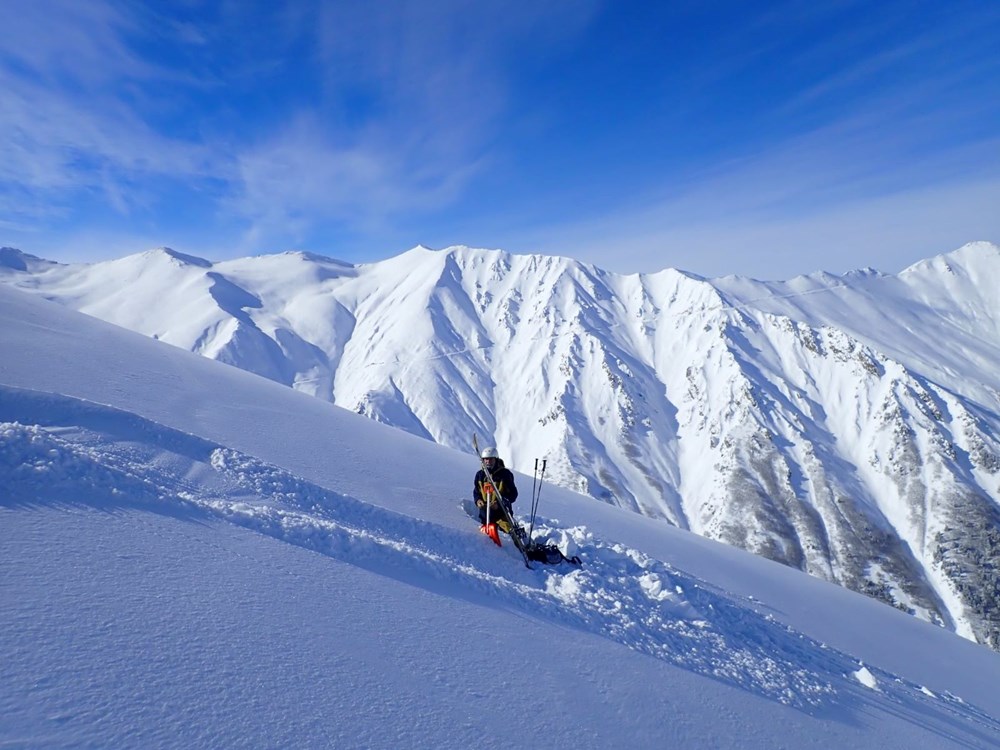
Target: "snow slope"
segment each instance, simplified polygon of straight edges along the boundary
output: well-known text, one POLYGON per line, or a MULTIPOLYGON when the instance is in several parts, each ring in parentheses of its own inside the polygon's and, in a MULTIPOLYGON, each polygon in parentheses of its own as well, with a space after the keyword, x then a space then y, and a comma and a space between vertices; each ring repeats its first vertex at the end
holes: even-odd
POLYGON ((585 560, 582 568, 525 569, 509 546, 496 549, 460 510, 476 460, 243 372, 144 338, 9 288, 0 286, 0 645, 0 744, 28 747, 332 746, 337 747, 509 747, 501 725, 534 742, 561 747, 797 748, 802 747, 996 747, 1000 742, 999 655, 841 588, 645 517, 547 486, 542 501, 542 531, 585 560))
POLYGON ((978 242, 890 276, 867 270, 837 277, 824 273, 777 283, 731 277, 711 281, 673 270, 624 277, 567 259, 458 248, 436 251, 420 247, 381 263, 355 266, 300 252, 213 263, 164 249, 86 267, 55 264, 8 250, 0 259, 0 278, 74 308, 238 367, 450 447, 465 449, 472 430, 492 435, 513 467, 530 470, 533 457, 547 456, 553 482, 839 583, 982 643, 1000 647, 999 572, 991 563, 1000 553, 1000 380, 995 365, 1000 358, 1000 247, 978 242))

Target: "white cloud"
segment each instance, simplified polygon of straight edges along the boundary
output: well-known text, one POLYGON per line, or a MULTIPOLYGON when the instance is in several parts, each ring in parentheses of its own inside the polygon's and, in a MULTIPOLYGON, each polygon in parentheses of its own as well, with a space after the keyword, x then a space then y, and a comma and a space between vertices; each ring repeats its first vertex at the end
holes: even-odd
MULTIPOLYGON (((358 230, 383 227, 415 213, 437 209, 459 198, 484 161, 509 104, 506 89, 509 63, 577 35, 594 13, 596 3, 560 2, 514 8, 503 2, 397 2, 362 5, 316 2, 278 10, 222 5, 203 27, 172 20, 167 12, 97 0, 81 5, 39 0, 24 5, 0 31, 0 192, 5 208, 0 220, 11 223, 62 217, 82 194, 96 196, 122 214, 155 200, 164 179, 190 194, 204 183, 220 211, 248 223, 247 238, 282 244, 301 238, 312 228, 338 222, 358 230), (270 87, 291 65, 303 65, 302 76, 323 79, 318 98, 306 100, 310 88, 281 102, 289 116, 246 121, 244 130, 232 124, 186 128, 183 136, 156 123, 168 108, 182 106, 162 90, 197 92, 238 79, 241 85, 257 76, 270 87), (167 68, 138 53, 137 42, 188 49, 190 59, 218 63, 167 68), (223 60, 207 50, 222 43, 236 45, 223 60)), ((191 110, 187 119, 213 116, 191 110)))
POLYGON ((30 74, 34 80, 47 85, 62 85, 71 80, 86 88, 93 88, 120 79, 124 74, 140 76, 148 71, 148 65, 131 51, 122 38, 124 33, 135 28, 133 19, 113 3, 101 0, 85 3, 69 3, 58 0, 12 0, 4 4, 3 21, 0 25, 0 59, 7 63, 3 67, 15 67, 30 74))
POLYGON ((419 146, 408 144, 384 145, 364 142, 341 146, 335 143, 312 115, 302 114, 280 132, 237 156, 239 183, 228 206, 247 218, 251 224, 243 243, 251 248, 274 243, 300 242, 320 221, 337 222, 358 230, 377 232, 384 229, 400 214, 437 208, 453 200, 475 172, 477 165, 459 160, 424 160, 419 146))
MULTIPOLYGON (((506 156, 496 151, 497 133, 517 125, 511 67, 531 66, 578 39, 597 14, 598 1, 566 0, 514 7, 504 0, 355 3, 308 1, 277 9, 223 3, 208 14, 211 24, 175 21, 150 7, 99 0, 85 3, 16 0, 4 6, 0 44, 0 227, 16 232, 66 219, 78 197, 95 197, 122 216, 154 204, 165 182, 187 195, 203 194, 200 206, 219 228, 245 227, 241 251, 267 251, 338 229, 360 237, 396 237, 458 203, 506 156), (176 132, 157 122, 164 109, 181 106, 162 91, 203 92, 227 82, 268 78, 292 63, 321 82, 283 100, 260 121, 198 123, 205 112, 177 113, 199 124, 176 132), (164 66, 139 53, 136 38, 192 53, 190 59, 219 63, 164 66), (221 41, 238 46, 212 58, 221 41)), ((627 195, 616 185, 605 192, 623 196, 602 215, 571 216, 533 230, 488 239, 490 245, 576 255, 626 271, 675 265, 708 275, 728 273, 787 275, 847 263, 855 247, 859 264, 892 264, 885 254, 860 257, 876 235, 902 249, 950 239, 962 221, 970 233, 989 239, 995 184, 989 179, 1000 165, 1000 144, 984 140, 975 118, 991 123, 995 105, 983 100, 979 113, 936 105, 963 67, 923 81, 935 94, 929 98, 909 85, 865 88, 840 119, 754 152, 748 141, 740 158, 693 165, 663 176, 661 189, 627 195), (940 135, 964 133, 965 145, 941 151, 940 135), (825 255, 803 256, 806 245, 825 255)), ((777 115, 807 120, 812 106, 880 75, 895 65, 959 40, 964 26, 939 37, 931 33, 885 52, 859 55, 853 67, 833 70, 810 90, 791 97, 777 115)), ((706 85, 785 43, 774 31, 788 23, 788 12, 814 26, 824 24, 832 9, 789 5, 761 16, 754 34, 731 30, 745 45, 717 43, 733 52, 698 70, 706 85)), ((517 227, 518 217, 486 208, 464 214, 437 234, 453 236, 459 221, 477 235, 489 221, 517 227)), ((841 44, 869 41, 879 31, 865 28, 841 44)), ((801 53, 833 58, 832 48, 801 53)))
POLYGON ((124 213, 148 190, 142 181, 158 177, 197 179, 220 171, 220 165, 210 150, 199 144, 182 141, 157 131, 140 116, 134 104, 145 86, 153 86, 168 73, 145 62, 126 45, 124 34, 135 30, 135 21, 110 3, 65 4, 40 1, 20 4, 17 12, 7 13, 0 25, 0 187, 6 222, 20 222, 63 215, 69 204, 82 193, 101 194, 111 206, 124 213))
POLYGON ((490 161, 489 146, 509 111, 507 69, 512 62, 577 35, 594 15, 596 3, 562 2, 517 6, 495 0, 471 4, 454 0, 435 2, 391 2, 361 5, 322 2, 315 16, 300 13, 293 20, 313 32, 323 80, 322 102, 294 111, 279 130, 269 133, 237 155, 239 177, 231 205, 252 223, 244 242, 249 245, 303 240, 310 228, 334 221, 356 232, 385 234, 413 215, 438 210, 457 200, 490 161))

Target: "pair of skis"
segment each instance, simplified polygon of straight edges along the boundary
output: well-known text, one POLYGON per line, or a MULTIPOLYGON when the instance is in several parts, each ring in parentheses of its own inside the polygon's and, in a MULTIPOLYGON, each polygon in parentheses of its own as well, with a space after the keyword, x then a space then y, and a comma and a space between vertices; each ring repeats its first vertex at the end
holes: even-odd
MULTIPOLYGON (((521 525, 517 523, 511 508, 506 506, 489 469, 482 465, 485 476, 489 486, 492 490, 493 497, 497 498, 496 506, 510 526, 509 536, 522 556, 526 567, 533 569, 530 563, 528 552, 530 545, 530 538, 526 533, 521 525)), ((481 528, 484 534, 490 537, 498 546, 502 546, 495 523, 490 522, 491 503, 487 503, 486 509, 487 515, 486 522, 481 528)), ((473 444, 477 457, 481 456, 477 435, 473 433, 473 444)))

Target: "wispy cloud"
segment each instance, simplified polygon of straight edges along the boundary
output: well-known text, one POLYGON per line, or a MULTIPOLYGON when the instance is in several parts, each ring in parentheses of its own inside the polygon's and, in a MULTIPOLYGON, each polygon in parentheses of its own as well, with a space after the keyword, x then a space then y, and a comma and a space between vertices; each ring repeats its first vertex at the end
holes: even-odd
POLYGON ((246 226, 244 245, 258 248, 300 240, 317 227, 338 223, 363 233, 417 213, 437 210, 460 197, 489 159, 489 148, 509 107, 508 66, 576 35, 593 16, 597 3, 561 1, 517 8, 496 0, 471 4, 452 0, 358 4, 314 1, 282 7, 236 4, 201 9, 198 24, 186 19, 184 3, 168 11, 98 0, 81 4, 34 0, 5 6, 0 38, 0 190, 8 224, 65 217, 81 195, 95 196, 122 215, 153 203, 164 180, 214 201, 223 221, 246 226), (227 99, 234 88, 251 103, 227 99))
POLYGON ((314 108, 296 110, 278 131, 270 133, 238 155, 240 181, 236 206, 252 222, 249 237, 256 241, 294 228, 293 234, 304 235, 309 225, 336 220, 357 231, 381 231, 414 214, 439 209, 456 200, 491 161, 489 147, 509 110, 507 68, 518 55, 574 37, 594 15, 597 3, 559 2, 517 7, 494 0, 472 4, 449 0, 442 2, 391 2, 363 5, 323 3, 314 16, 298 17, 314 31, 315 54, 321 70, 320 100, 314 108))
POLYGON ((139 118, 126 104, 115 98, 97 93, 69 95, 0 73, 0 84, 4 89, 3 101, 0 105, 0 126, 4 131, 0 164, 0 179, 43 190, 100 187, 108 174, 101 170, 111 170, 125 179, 138 175, 188 176, 206 174, 211 168, 210 154, 204 146, 183 142, 159 134, 139 118))
POLYGON ((3 22, 0 26, 0 57, 7 67, 12 66, 41 83, 65 85, 71 82, 91 88, 112 83, 128 75, 141 76, 149 70, 147 64, 129 49, 123 37, 136 26, 134 19, 117 5, 107 2, 67 3, 56 0, 12 0, 3 5, 3 22))
POLYGON ((362 142, 352 146, 338 146, 313 115, 303 113, 279 132, 236 156, 240 180, 235 195, 227 202, 233 210, 247 219, 249 226, 243 239, 246 248, 265 247, 269 242, 300 242, 319 223, 340 222, 359 231, 377 232, 385 230, 395 216, 436 208, 450 203, 475 171, 477 165, 454 160, 429 164, 404 148, 380 148, 377 144, 362 142))
POLYGON ((161 177, 187 179, 202 177, 217 170, 212 153, 201 144, 187 142, 157 131, 138 112, 134 104, 145 86, 155 85, 166 73, 131 50, 125 38, 136 30, 136 21, 114 4, 98 2, 75 4, 35 0, 5 5, 3 22, 0 26, 0 188, 8 221, 18 216, 20 221, 63 215, 72 199, 82 193, 100 193, 109 205, 124 213, 143 196, 142 180, 161 177))
POLYGON ((11 0, 0 7, 0 225, 8 233, 52 232, 81 241, 88 220, 99 238, 151 237, 218 233, 198 244, 219 246, 223 232, 236 253, 356 237, 378 253, 433 238, 581 255, 606 265, 601 248, 616 247, 614 260, 622 270, 676 265, 709 274, 740 268, 707 263, 723 246, 756 253, 786 253, 802 237, 851 239, 839 225, 856 220, 857 236, 880 233, 875 204, 910 236, 935 234, 927 197, 934 194, 959 217, 991 192, 1000 161, 996 137, 997 99, 989 95, 1000 65, 981 28, 1000 13, 943 13, 938 24, 913 24, 895 33, 912 16, 909 0, 827 0, 807 5, 788 0, 766 6, 684 0, 648 14, 656 29, 634 29, 632 15, 600 0, 566 0, 512 5, 506 0, 387 0, 376 4, 311 0, 293 3, 125 3, 114 1, 11 0), (651 101, 623 95, 634 81, 651 101), (634 57, 629 33, 646 46, 634 57), (593 208, 602 195, 608 198, 603 212, 593 208))

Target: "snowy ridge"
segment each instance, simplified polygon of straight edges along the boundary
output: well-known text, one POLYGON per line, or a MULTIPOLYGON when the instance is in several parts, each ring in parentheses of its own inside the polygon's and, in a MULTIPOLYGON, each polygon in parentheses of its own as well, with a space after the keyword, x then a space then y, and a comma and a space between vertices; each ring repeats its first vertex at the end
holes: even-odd
POLYGON ((260 375, 447 446, 465 450, 470 431, 492 434, 511 466, 527 470, 533 457, 546 456, 553 482, 748 550, 867 594, 985 644, 1000 645, 1000 612, 991 603, 998 575, 985 562, 1000 553, 1000 442, 1000 332, 1000 248, 978 242, 891 276, 868 271, 766 282, 735 278, 707 280, 673 270, 623 277, 567 259, 458 248, 436 251, 420 247, 384 262, 354 266, 319 256, 292 253, 213 263, 164 249, 90 266, 11 267, 0 278, 93 315, 260 375))

